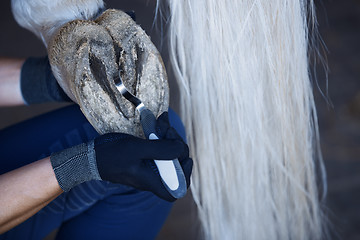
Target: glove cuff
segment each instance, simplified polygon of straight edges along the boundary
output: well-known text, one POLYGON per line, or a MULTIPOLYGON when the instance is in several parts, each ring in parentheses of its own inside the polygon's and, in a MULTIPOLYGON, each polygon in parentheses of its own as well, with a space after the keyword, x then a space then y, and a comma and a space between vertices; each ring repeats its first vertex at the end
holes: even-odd
POLYGON ((52 73, 48 58, 46 57, 34 58, 36 57, 31 57, 26 60, 23 65, 21 69, 20 87, 24 102, 28 105, 37 103, 71 101, 71 100, 65 93, 59 85, 56 80, 52 73))
POLYGON ((94 147, 94 141, 78 145, 64 150, 51 155, 50 160, 58 182, 63 191, 66 192, 75 186, 86 181, 93 180, 101 180, 98 170, 96 162, 96 157, 94 147))

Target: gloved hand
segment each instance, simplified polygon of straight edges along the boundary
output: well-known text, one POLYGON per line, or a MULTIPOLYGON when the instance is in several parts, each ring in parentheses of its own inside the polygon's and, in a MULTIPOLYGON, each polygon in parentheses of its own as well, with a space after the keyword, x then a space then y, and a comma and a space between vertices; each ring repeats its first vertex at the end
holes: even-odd
POLYGON ((24 63, 21 70, 20 83, 21 92, 24 100, 27 105, 39 103, 50 102, 70 102, 71 100, 65 93, 56 80, 52 73, 48 58, 47 56, 45 57, 32 57, 27 59, 24 63))
POLYGON ((175 130, 169 126, 167 113, 163 113, 157 121, 157 130, 159 135, 164 138, 160 140, 147 140, 138 138, 131 135, 119 133, 113 133, 102 135, 94 140, 62 151, 51 155, 51 162, 56 176, 60 186, 64 191, 68 191, 73 187, 83 182, 94 179, 103 180, 126 185, 142 190, 149 191, 168 201, 176 200, 167 191, 163 185, 154 163, 153 159, 162 160, 169 160, 178 158, 184 172, 188 187, 190 184, 190 177, 192 169, 192 160, 189 156, 188 146, 183 142, 175 130))

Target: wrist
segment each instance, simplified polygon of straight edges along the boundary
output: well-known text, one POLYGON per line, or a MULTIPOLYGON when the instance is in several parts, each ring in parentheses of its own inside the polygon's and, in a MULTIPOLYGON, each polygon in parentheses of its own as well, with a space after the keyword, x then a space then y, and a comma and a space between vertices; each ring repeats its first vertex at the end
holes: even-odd
POLYGON ((75 186, 81 183, 91 180, 101 180, 97 167, 96 161, 96 157, 94 147, 94 141, 90 141, 89 143, 84 143, 64 150, 56 153, 53 153, 50 158, 51 164, 55 173, 55 175, 60 187, 61 187, 65 193, 75 186))

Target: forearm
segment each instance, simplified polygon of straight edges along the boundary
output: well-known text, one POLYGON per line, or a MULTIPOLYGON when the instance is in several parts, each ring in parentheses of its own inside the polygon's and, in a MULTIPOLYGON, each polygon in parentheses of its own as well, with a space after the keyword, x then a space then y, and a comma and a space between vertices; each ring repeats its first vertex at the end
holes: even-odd
POLYGON ((4 174, 0 176, 0 233, 6 232, 17 225, 21 223, 33 215, 63 192, 59 186, 50 162, 50 158, 46 158, 4 174))
POLYGON ((0 58, 0 106, 6 106, 19 105, 24 104, 20 88, 20 84, 21 68, 24 62, 24 59, 6 58, 0 58))

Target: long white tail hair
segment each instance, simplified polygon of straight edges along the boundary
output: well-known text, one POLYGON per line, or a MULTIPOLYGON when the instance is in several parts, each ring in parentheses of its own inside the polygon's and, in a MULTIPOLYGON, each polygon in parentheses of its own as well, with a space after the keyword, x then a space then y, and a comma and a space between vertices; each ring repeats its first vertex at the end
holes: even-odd
POLYGON ((316 26, 313 0, 274 0, 268 1, 246 0, 168 0, 165 4, 165 19, 169 30, 168 35, 170 59, 180 90, 180 101, 181 115, 186 127, 192 155, 195 160, 195 170, 192 176, 191 188, 206 239, 321 239, 324 235, 324 222, 318 186, 325 184, 321 155, 319 149, 317 119, 309 72, 309 25, 313 30, 316 26))

